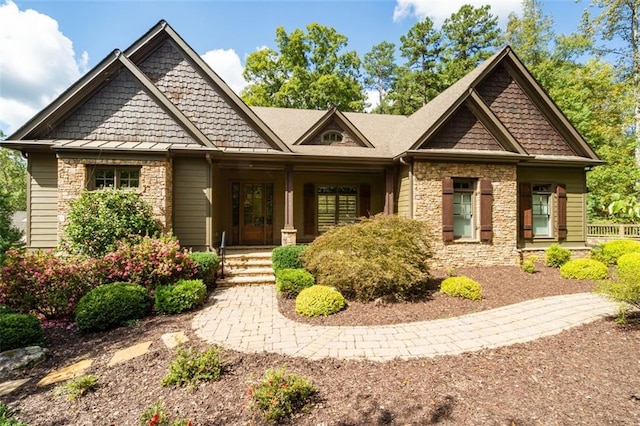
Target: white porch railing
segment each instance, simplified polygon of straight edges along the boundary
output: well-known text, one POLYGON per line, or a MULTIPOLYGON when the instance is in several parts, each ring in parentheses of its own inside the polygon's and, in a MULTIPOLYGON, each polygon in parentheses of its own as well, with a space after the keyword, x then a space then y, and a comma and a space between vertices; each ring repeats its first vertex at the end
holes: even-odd
POLYGON ((640 224, 587 224, 587 238, 624 239, 640 239, 640 224))

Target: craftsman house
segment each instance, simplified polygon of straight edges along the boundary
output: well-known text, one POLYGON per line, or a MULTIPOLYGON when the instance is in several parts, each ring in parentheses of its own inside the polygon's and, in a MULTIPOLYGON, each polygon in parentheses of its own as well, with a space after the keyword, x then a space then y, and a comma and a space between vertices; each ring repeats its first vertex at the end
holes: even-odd
POLYGON ((507 46, 410 117, 347 112, 248 107, 164 20, 127 49, 113 52, 1 145, 22 151, 28 160, 28 197, 27 246, 33 248, 55 247, 66 225, 69 203, 83 191, 106 187, 132 187, 153 204, 156 217, 186 246, 201 250, 216 248, 224 230, 228 245, 273 245, 309 242, 335 224, 378 213, 396 214, 429 222, 432 231, 437 265, 515 265, 521 250, 542 249, 555 242, 576 250, 586 246, 585 170, 602 162, 507 46))

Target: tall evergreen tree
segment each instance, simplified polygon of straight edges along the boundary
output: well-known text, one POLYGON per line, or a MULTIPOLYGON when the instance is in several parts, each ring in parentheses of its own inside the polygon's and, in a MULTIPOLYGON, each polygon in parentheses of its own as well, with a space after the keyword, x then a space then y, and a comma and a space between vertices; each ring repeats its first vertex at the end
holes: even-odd
POLYGON ((395 53, 396 47, 394 43, 384 41, 374 46, 369 52, 364 55, 363 66, 366 74, 364 80, 366 88, 376 90, 378 94, 378 105, 374 111, 382 113, 388 110, 388 106, 385 98, 388 92, 391 88, 397 76, 397 66, 395 62, 395 53))

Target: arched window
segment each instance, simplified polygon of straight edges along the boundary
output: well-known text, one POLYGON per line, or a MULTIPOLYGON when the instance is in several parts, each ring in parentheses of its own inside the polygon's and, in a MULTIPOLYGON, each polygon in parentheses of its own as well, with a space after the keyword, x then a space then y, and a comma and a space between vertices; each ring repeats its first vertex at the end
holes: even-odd
POLYGON ((334 131, 328 131, 322 134, 322 142, 326 144, 331 144, 337 142, 342 142, 343 138, 343 136, 340 132, 334 131))

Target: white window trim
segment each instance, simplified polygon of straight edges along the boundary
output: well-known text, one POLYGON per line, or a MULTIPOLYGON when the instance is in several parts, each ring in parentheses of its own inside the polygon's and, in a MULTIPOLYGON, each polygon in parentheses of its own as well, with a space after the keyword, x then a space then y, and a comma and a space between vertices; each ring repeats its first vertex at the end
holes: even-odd
MULTIPOLYGON (((454 242, 469 242, 478 241, 476 221, 479 216, 479 203, 477 199, 478 193, 478 179, 476 178, 458 177, 460 178, 453 178, 454 192, 454 207, 455 205, 455 193, 471 193, 471 209, 472 215, 470 219, 471 232, 471 236, 454 236, 454 242), (468 182, 472 188, 469 189, 459 189, 455 188, 456 182, 468 182)), ((454 234, 455 232, 455 218, 456 216, 454 212, 454 234)))
POLYGON ((555 184, 547 182, 538 182, 534 183, 531 183, 532 211, 532 226, 533 239, 543 240, 546 239, 551 239, 555 238, 555 225, 556 221, 555 204, 555 184), (535 221, 535 216, 533 213, 533 205, 534 207, 533 199, 536 194, 541 194, 548 195, 548 224, 549 233, 545 235, 535 235, 535 228, 533 224, 535 221), (550 189, 543 191, 533 189, 537 186, 546 186, 550 189))

